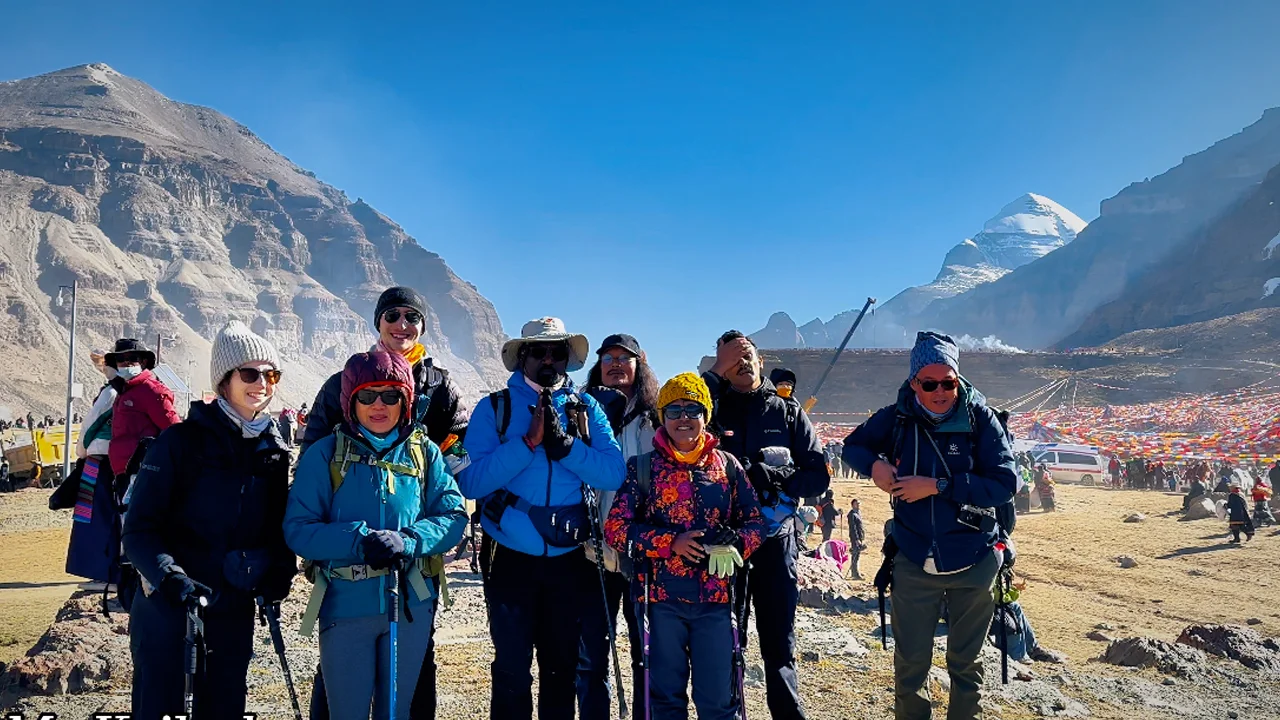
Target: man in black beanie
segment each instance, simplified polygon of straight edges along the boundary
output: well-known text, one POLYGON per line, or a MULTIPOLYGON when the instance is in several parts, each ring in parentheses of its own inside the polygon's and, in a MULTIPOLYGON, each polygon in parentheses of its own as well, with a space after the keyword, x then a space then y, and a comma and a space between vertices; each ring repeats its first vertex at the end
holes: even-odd
MULTIPOLYGON (((399 286, 389 288, 379 296, 373 319, 379 338, 371 350, 399 354, 411 364, 414 378, 414 419, 425 426, 429 439, 442 446, 452 434, 460 442, 465 435, 469 420, 467 408, 459 402, 460 393, 444 369, 436 367, 419 340, 424 330, 427 304, 423 297, 411 288, 399 286)), ((307 416, 299 456, 305 453, 311 444, 329 435, 343 416, 341 404, 341 371, 328 379, 317 395, 307 416)), ((429 720, 435 717, 436 699, 436 666, 434 660, 434 638, 428 646, 411 709, 411 716, 417 720, 429 720)), ((317 668, 310 713, 312 720, 327 720, 329 716, 322 675, 317 668)))

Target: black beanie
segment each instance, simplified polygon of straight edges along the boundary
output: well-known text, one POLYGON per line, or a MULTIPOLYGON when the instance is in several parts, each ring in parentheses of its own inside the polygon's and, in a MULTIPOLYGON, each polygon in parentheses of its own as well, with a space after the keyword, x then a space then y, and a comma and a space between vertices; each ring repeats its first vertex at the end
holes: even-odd
MULTIPOLYGON (((386 289, 380 296, 377 303, 374 316, 374 330, 378 330, 382 315, 388 309, 398 307, 407 307, 416 311, 425 318, 426 312, 426 303, 424 299, 418 292, 411 288, 403 286, 397 286, 386 289)), ((425 326, 425 320, 421 323, 425 326)))

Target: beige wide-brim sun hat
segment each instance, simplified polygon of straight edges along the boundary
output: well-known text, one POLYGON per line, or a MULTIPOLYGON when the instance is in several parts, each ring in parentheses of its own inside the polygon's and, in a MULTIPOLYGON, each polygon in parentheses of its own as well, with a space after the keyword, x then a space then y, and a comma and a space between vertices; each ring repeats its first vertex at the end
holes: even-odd
POLYGON ((529 344, 559 342, 566 342, 570 349, 568 371, 573 372, 584 368, 589 352, 589 341, 585 335, 568 333, 562 320, 554 317, 544 317, 529 321, 522 328, 521 337, 507 341, 502 348, 502 360, 507 370, 514 372, 518 369, 520 351, 523 346, 529 344))

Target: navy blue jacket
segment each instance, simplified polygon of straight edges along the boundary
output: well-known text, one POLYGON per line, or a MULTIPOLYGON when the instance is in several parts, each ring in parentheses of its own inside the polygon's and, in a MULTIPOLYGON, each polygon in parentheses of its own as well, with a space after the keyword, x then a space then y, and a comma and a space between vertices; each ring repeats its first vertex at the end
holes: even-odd
POLYGON ((996 542, 998 531, 981 532, 956 521, 962 504, 995 509, 1010 502, 1018 486, 1015 465, 1008 439, 994 412, 986 404, 984 396, 963 380, 958 410, 936 427, 917 405, 910 384, 902 385, 897 404, 881 409, 847 436, 841 457, 861 474, 870 477, 873 463, 882 455, 897 466, 899 476, 917 475, 950 480, 949 486, 942 493, 911 503, 893 500, 894 516, 893 538, 904 557, 921 566, 932 551, 936 568, 941 572, 955 571, 977 564, 996 542))
POLYGON ((150 585, 158 587, 167 574, 179 567, 191 578, 210 587, 217 597, 227 586, 229 567, 258 579, 250 592, 275 600, 283 599, 296 572, 296 559, 284 540, 282 525, 289 486, 289 455, 275 425, 257 437, 246 439, 217 404, 194 403, 187 420, 165 429, 148 449, 138 473, 122 532, 123 551, 150 585), (238 566, 230 556, 239 556, 246 561, 238 566))
MULTIPOLYGON (((765 379, 755 392, 743 393, 733 390, 728 381, 708 371, 701 375, 711 391, 714 405, 710 430, 720 438, 720 449, 737 457, 750 478, 761 472, 780 486, 791 499, 819 496, 829 488, 830 478, 821 444, 806 413, 795 401, 781 397, 769 380, 765 379), (773 467, 754 462, 756 452, 771 446, 788 447, 794 465, 783 467, 773 467), (788 403, 796 404, 789 411, 788 403)), ((755 487, 759 495, 767 488, 755 487)))

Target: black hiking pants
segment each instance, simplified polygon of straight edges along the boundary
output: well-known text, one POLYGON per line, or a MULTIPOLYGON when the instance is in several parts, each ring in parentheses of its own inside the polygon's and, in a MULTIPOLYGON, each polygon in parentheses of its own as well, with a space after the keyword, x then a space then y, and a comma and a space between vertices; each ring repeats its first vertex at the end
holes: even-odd
MULTIPOLYGON (((138 720, 154 720, 182 714, 185 682, 184 645, 186 630, 186 611, 167 600, 157 591, 147 598, 139 586, 131 607, 129 631, 133 668, 132 691, 132 717, 138 720)), ((232 590, 224 590, 215 602, 203 611, 205 641, 208 651, 194 689, 193 720, 213 720, 244 717, 246 703, 248 667, 252 654, 256 605, 252 597, 232 590)))
MULTIPOLYGON (((782 532, 767 539, 751 557, 749 572, 739 574, 736 596, 737 614, 745 610, 744 582, 749 581, 749 592, 755 613, 755 620, 764 668, 768 708, 773 720, 804 720, 806 716, 800 698, 795 650, 794 624, 799 595, 796 568, 797 548, 794 531, 785 527, 782 532)), ((743 647, 747 647, 747 636, 741 638, 743 647)))
POLYGON ((625 631, 629 644, 633 683, 627 698, 634 719, 643 720, 647 717, 643 709, 643 649, 630 580, 618 572, 605 572, 605 579, 608 601, 606 605, 598 588, 599 582, 598 571, 593 563, 589 563, 590 584, 583 594, 582 636, 577 671, 577 693, 580 720, 610 720, 612 704, 610 689, 612 666, 608 636, 608 621, 613 618, 619 645, 625 631), (620 607, 625 621, 625 626, 618 620, 620 607))
POLYGON ((531 668, 536 649, 539 668, 537 717, 541 720, 575 720, 576 683, 581 631, 582 597, 590 591, 599 597, 599 581, 580 547, 558 557, 531 556, 499 545, 486 535, 480 561, 485 577, 484 588, 495 660, 491 666, 490 720, 531 720, 534 714, 531 668))

